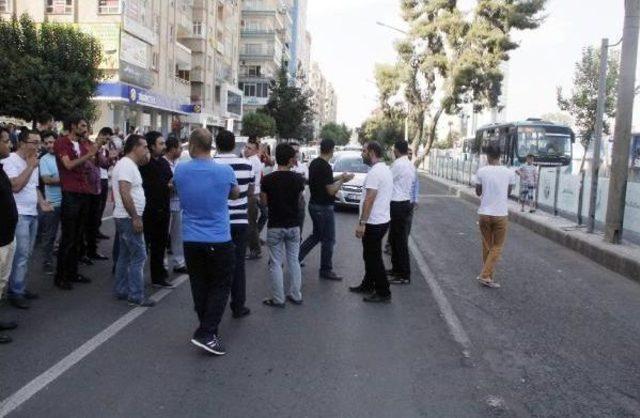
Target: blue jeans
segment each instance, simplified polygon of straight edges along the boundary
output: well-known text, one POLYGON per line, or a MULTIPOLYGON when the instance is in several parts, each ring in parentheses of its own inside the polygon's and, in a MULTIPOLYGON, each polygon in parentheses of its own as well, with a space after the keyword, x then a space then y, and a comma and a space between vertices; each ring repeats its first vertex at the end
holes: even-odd
POLYGON ((269 251, 269 267, 271 291, 271 299, 277 303, 284 303, 285 299, 284 290, 283 270, 282 267, 285 255, 289 273, 291 277, 288 295, 297 300, 302 300, 301 287, 301 273, 300 264, 298 260, 300 245, 300 227, 294 227, 292 228, 268 228, 267 233, 267 244, 269 251))
POLYGON ((332 261, 333 249, 335 242, 335 222, 334 209, 333 205, 318 205, 309 203, 308 208, 313 224, 313 232, 301 245, 299 258, 301 262, 317 244, 321 242, 321 256, 320 273, 327 273, 332 271, 332 261))
POLYGON ((44 262, 46 264, 53 264, 53 249, 58 230, 60 225, 61 207, 57 205, 52 212, 45 212, 41 213, 39 219, 42 243, 42 247, 44 262))
POLYGON ((9 280, 9 284, 8 293, 9 297, 23 297, 26 289, 26 276, 28 268, 28 264, 32 254, 38 227, 38 217, 30 215, 19 215, 19 219, 15 230, 16 248, 12 266, 12 271, 9 280))
POLYGON ((137 233, 133 231, 133 224, 131 218, 115 218, 117 232, 119 240, 119 252, 115 272, 115 294, 119 297, 127 297, 128 301, 139 302, 144 301, 144 289, 143 270, 146 259, 146 250, 143 233, 137 233))

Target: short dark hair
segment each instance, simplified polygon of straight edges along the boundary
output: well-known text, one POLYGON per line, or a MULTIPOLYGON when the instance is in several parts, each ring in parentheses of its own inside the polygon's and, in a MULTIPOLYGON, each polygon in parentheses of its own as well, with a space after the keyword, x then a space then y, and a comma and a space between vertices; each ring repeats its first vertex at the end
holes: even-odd
POLYGON ((258 139, 256 135, 252 135, 248 137, 248 141, 246 142, 251 143, 258 144, 258 139))
POLYGON ((382 158, 383 152, 382 146, 376 141, 371 141, 366 144, 367 151, 373 151, 377 158, 382 158))
POLYGON ((527 154, 526 158, 528 159, 529 158, 535 159, 535 155, 531 153, 527 154))
POLYGON ((80 115, 72 115, 65 120, 64 125, 64 129, 69 130, 70 130, 72 125, 78 126, 78 124, 82 121, 87 122, 87 120, 84 116, 80 115))
POLYGON ((156 145, 156 143, 158 139, 163 137, 162 133, 157 131, 150 131, 145 134, 144 139, 146 139, 147 143, 147 144, 150 148, 156 145))
POLYGON ((50 114, 46 112, 42 112, 36 121, 40 124, 44 124, 49 122, 53 120, 53 116, 50 114))
POLYGON ((18 137, 18 141, 21 142, 25 142, 25 144, 28 140, 30 135, 33 134, 40 136, 40 133, 36 130, 32 130, 25 127, 23 127, 18 137))
POLYGON ((134 148, 139 145, 140 141, 141 140, 145 140, 145 137, 136 134, 132 134, 126 139, 123 151, 125 155, 128 154, 133 151, 134 148))
POLYGON ((49 130, 45 130, 40 133, 41 139, 43 139, 44 141, 45 138, 52 137, 54 138, 54 140, 58 138, 58 135, 53 131, 49 130))
POLYGON ((114 131, 109 127, 105 127, 101 128, 98 134, 98 135, 102 136, 106 136, 110 137, 114 135, 114 131))
POLYGON ((485 147, 485 154, 486 154, 488 158, 495 160, 495 159, 499 159, 501 155, 501 150, 499 146, 491 144, 485 147))
POLYGON ((231 132, 225 129, 223 129, 216 135, 215 140, 217 149, 222 152, 228 152, 232 151, 235 147, 235 135, 231 132))
POLYGON ((296 152, 290 144, 285 143, 281 143, 276 146, 275 155, 276 153, 276 163, 281 166, 285 166, 289 163, 291 159, 295 157, 296 152))
POLYGON ((407 155, 409 149, 408 142, 404 140, 397 140, 394 144, 394 149, 398 151, 401 155, 407 155))
POLYGON ((180 141, 177 138, 173 137, 166 140, 166 147, 167 151, 174 149, 180 149, 181 147, 180 141))
POLYGON ((321 154, 327 154, 334 150, 335 146, 335 141, 331 139, 323 139, 320 144, 320 150, 321 154))

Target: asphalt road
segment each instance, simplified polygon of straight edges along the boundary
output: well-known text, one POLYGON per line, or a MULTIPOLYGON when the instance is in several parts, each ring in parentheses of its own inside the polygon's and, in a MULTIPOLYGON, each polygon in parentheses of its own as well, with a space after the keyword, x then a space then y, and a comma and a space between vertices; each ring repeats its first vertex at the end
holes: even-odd
MULTIPOLYGON (((34 264, 29 285, 42 296, 28 312, 1 306, 0 317, 17 317, 21 328, 11 332, 15 343, 0 347, 0 400, 17 401, 10 415, 18 417, 209 416, 243 417, 282 416, 290 417, 541 416, 640 416, 640 286, 514 224, 497 277, 504 286, 498 290, 480 288, 474 279, 480 268, 480 247, 473 207, 423 179, 423 200, 414 219, 413 237, 431 275, 469 339, 469 356, 452 335, 451 323, 415 263, 412 285, 393 288, 393 301, 390 305, 370 306, 346 289, 362 277, 361 244, 352 236, 356 217, 351 211, 337 214, 336 270, 348 279, 341 283, 318 281, 319 248, 310 254, 303 272, 304 305, 275 310, 260 303, 267 294, 266 259, 247 263, 250 317, 238 320, 226 314, 220 329, 229 353, 223 357, 209 357, 188 343, 196 323, 187 282, 165 296, 156 307, 143 311, 131 309, 111 297, 112 281, 109 260, 83 270, 95 280, 70 292, 59 292, 34 264), (124 317, 132 321, 116 334, 92 344, 89 354, 60 368, 60 360, 124 317)), ((106 221, 103 230, 112 236, 114 223, 106 221)), ((111 242, 102 242, 102 252, 109 253, 111 242)))

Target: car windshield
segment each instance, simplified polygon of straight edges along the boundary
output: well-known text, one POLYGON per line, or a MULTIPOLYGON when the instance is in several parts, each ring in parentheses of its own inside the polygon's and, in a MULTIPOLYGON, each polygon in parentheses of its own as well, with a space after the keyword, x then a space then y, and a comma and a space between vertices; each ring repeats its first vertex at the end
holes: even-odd
POLYGON ((336 160, 333 170, 336 172, 362 173, 367 173, 369 170, 369 166, 365 165, 361 157, 344 157, 336 160))
POLYGON ((518 155, 525 158, 528 154, 532 154, 537 157, 547 157, 551 158, 566 157, 571 157, 571 136, 567 133, 561 132, 553 133, 549 132, 543 127, 522 127, 518 129, 518 155))

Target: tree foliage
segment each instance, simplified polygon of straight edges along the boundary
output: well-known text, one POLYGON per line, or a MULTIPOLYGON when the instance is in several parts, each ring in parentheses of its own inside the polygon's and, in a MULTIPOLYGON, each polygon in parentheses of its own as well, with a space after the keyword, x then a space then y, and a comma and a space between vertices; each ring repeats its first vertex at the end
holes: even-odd
POLYGON ((50 114, 57 120, 63 120, 74 114, 82 114, 91 119, 95 116, 96 108, 92 101, 102 74, 98 68, 101 57, 101 47, 98 41, 91 36, 82 33, 71 25, 45 22, 38 26, 25 14, 18 18, 14 15, 10 20, 0 20, 0 89, 2 96, 0 103, 0 114, 32 121, 44 114, 50 114))
POLYGON ((245 113, 242 120, 242 127, 241 134, 244 136, 266 137, 275 135, 276 131, 276 121, 270 116, 266 114, 258 112, 245 113))
MULTIPOLYGON (((586 150, 594 134, 597 114, 597 102, 599 85, 600 48, 588 47, 583 49, 581 58, 576 64, 572 90, 569 96, 564 96, 561 86, 557 90, 557 101, 560 109, 567 112, 574 118, 578 133, 582 138, 582 143, 586 150)), ((608 70, 606 79, 605 100, 605 110, 603 122, 603 130, 605 134, 610 134, 610 120, 615 117, 616 91, 618 82, 619 70, 619 59, 617 55, 610 55, 608 59, 608 70)))
POLYGON ((384 147, 390 147, 398 140, 404 138, 404 123, 406 114, 400 106, 388 107, 387 111, 377 110, 366 120, 362 124, 358 131, 358 141, 362 144, 371 141, 377 141, 384 147))
POLYGON ((258 110, 272 117, 276 122, 276 128, 278 136, 285 139, 294 138, 300 138, 305 131, 304 125, 309 124, 313 116, 312 105, 312 93, 306 86, 304 82, 290 82, 287 69, 283 62, 279 71, 277 79, 272 84, 270 90, 271 92, 269 100, 263 109, 258 110))
POLYGON ((458 113, 464 104, 472 104, 475 111, 498 106, 502 90, 503 75, 501 64, 509 59, 509 53, 519 46, 511 38, 513 30, 533 29, 538 27, 542 20, 541 16, 546 0, 478 0, 474 10, 469 16, 459 9, 457 0, 400 0, 402 16, 409 28, 408 36, 396 44, 399 59, 396 65, 379 67, 376 71, 376 79, 382 100, 393 96, 393 91, 396 86, 404 93, 404 97, 409 106, 409 117, 414 149, 424 144, 425 150, 421 156, 427 155, 436 138, 438 124, 442 115, 458 113))
POLYGON ((340 124, 331 122, 324 125, 321 130, 320 137, 322 139, 330 139, 334 141, 337 145, 346 145, 349 141, 352 132, 344 123, 340 124))

